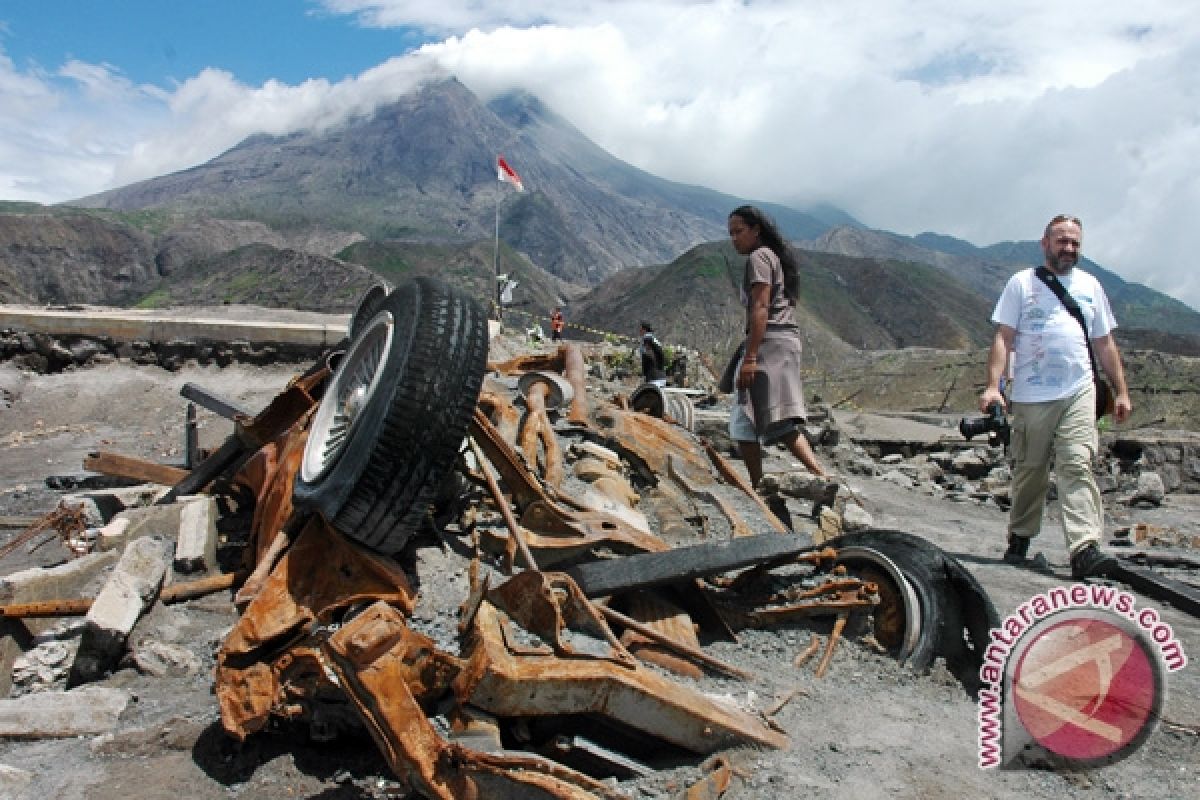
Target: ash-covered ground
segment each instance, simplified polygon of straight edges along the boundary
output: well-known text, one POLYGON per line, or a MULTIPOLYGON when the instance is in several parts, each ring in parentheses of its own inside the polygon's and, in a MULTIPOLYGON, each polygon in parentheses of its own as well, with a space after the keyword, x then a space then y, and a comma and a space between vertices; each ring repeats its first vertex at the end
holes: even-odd
MULTIPOLYGON (((708 644, 710 653, 753 673, 748 682, 709 674, 696 683, 706 693, 729 696, 745 707, 764 711, 791 697, 773 719, 792 741, 788 750, 728 752, 737 776, 724 796, 733 800, 769 800, 794 796, 952 798, 1195 797, 1200 778, 1200 620, 1140 595, 1138 605, 1156 610, 1194 662, 1170 676, 1162 722, 1138 752, 1115 765, 1085 771, 981 770, 978 765, 978 704, 941 665, 919 675, 852 637, 839 644, 827 675, 815 679, 812 661, 800 669, 792 664, 814 634, 828 632, 828 620, 740 633, 737 641, 708 644)), ((138 626, 138 634, 194 655, 194 661, 157 677, 128 666, 100 683, 128 689, 135 697, 114 732, 93 738, 0 741, 0 793, 19 798, 90 798, 94 800, 147 800, 151 798, 369 798, 405 796, 367 735, 318 744, 308 741, 305 730, 280 726, 239 744, 222 733, 212 692, 213 657, 237 616, 227 592, 172 606, 158 606, 138 626)), ((172 372, 117 363, 55 375, 33 375, 0 364, 0 517, 38 515, 54 508, 63 492, 46 487, 46 476, 79 474, 85 454, 102 449, 166 463, 179 463, 183 452, 184 382, 194 382, 254 410, 261 407, 300 370, 298 366, 198 368, 172 372)), ((1034 547, 1045 555, 1048 572, 1014 568, 1000 563, 1006 514, 994 502, 951 497, 921 484, 909 488, 878 477, 843 474, 843 479, 878 527, 909 531, 931 540, 958 558, 988 591, 1002 618, 1034 595, 1071 582, 1060 532, 1053 520, 1034 547)), ((453 547, 431 541, 418 549, 418 561, 440 581, 424 581, 419 614, 451 621, 465 589, 467 563, 453 547)), ((1114 528, 1140 521, 1196 535, 1200 496, 1172 493, 1156 508, 1133 508, 1115 503, 1108 511, 1114 528)), ((673 798, 702 776, 698 758, 642 779, 613 785, 633 798, 673 798)), ((0 564, 0 573, 61 562, 67 555, 55 541, 34 550, 19 549, 0 564)), ((201 411, 201 445, 213 448, 231 431, 229 422, 201 411)), ((778 450, 769 453, 768 473, 798 468, 778 450)), ((598 387, 606 395, 629 391, 637 384, 630 378, 598 387)), ((507 358, 523 347, 516 341, 502 343, 493 358, 507 358)), ((810 509, 805 501, 789 499, 789 512, 802 520, 810 509)), ((18 531, 0 530, 0 544, 18 531)))

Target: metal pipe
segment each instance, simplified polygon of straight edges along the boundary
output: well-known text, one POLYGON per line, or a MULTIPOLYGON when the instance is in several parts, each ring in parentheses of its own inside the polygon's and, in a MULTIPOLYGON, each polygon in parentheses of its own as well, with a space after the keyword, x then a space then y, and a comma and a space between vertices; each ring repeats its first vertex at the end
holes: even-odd
POLYGON ((498 507, 514 541, 529 570, 540 571, 534 558, 525 541, 519 524, 513 515, 509 502, 502 492, 494 476, 489 468, 489 464, 474 437, 468 438, 472 452, 479 463, 490 492, 498 507))

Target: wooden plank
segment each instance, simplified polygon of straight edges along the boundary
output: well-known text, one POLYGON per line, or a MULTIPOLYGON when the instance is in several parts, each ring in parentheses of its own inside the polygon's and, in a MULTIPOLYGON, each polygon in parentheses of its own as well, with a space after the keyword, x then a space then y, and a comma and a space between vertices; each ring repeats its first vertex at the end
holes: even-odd
POLYGON ((109 452, 101 451, 90 453, 86 456, 83 463, 84 468, 98 473, 168 486, 174 486, 188 476, 189 471, 170 466, 109 452))
POLYGON ((576 565, 564 570, 588 597, 602 596, 618 592, 683 581, 802 554, 817 549, 808 536, 763 534, 736 538, 728 541, 675 548, 664 552, 646 553, 576 565))
POLYGON ((1158 600, 1168 603, 1180 610, 1193 616, 1200 617, 1200 590, 1187 584, 1159 574, 1154 570, 1134 565, 1119 559, 1118 564, 1106 577, 1126 583, 1136 591, 1158 600))

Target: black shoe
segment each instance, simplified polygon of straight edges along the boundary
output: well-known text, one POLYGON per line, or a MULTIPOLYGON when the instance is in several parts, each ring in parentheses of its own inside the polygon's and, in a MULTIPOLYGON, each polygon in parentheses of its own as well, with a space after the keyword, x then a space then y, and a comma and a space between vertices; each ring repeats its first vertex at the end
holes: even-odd
POLYGON ((1071 555, 1070 564, 1073 578, 1078 580, 1090 577, 1106 577, 1116 566, 1116 559, 1111 555, 1105 552, 1094 542, 1090 542, 1071 555))
POLYGON ((1027 559, 1030 543, 1030 538, 1018 536, 1010 534, 1008 538, 1008 546, 1003 556, 1004 563, 1015 565, 1023 564, 1027 559))

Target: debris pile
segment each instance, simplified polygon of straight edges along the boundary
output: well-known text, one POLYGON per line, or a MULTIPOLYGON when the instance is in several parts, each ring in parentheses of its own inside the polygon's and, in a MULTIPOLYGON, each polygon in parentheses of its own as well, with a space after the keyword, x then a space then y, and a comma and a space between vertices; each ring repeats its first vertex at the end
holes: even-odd
MULTIPOLYGON (((230 417, 236 432, 213 452, 189 453, 190 469, 179 470, 102 452, 88 460, 92 470, 159 482, 124 490, 76 494, 23 541, 57 530, 78 557, 60 566, 11 574, 0 581, 0 610, 9 633, 0 643, 0 681, 12 681, 13 700, 0 702, 0 735, 71 736, 112 729, 129 693, 93 685, 126 666, 147 674, 198 674, 204 665, 191 649, 144 635, 138 625, 159 606, 231 590, 238 619, 212 650, 216 702, 223 731, 240 742, 283 724, 321 742, 366 729, 402 788, 428 798, 587 798, 628 796, 624 784, 677 764, 706 762, 709 770, 687 796, 719 796, 732 777, 721 753, 732 747, 786 748, 790 742, 770 718, 804 690, 764 704, 733 688, 756 677, 709 650, 757 627, 801 629, 810 646, 795 658, 822 678, 847 637, 924 671, 939 660, 971 690, 996 611, 983 588, 956 560, 919 536, 876 528, 851 491, 799 473, 774 474, 756 493, 704 431, 692 391, 656 389, 605 397, 588 382, 588 361, 579 346, 487 363, 487 322, 478 306, 441 284, 423 279, 402 287, 373 289, 358 306, 347 340, 317 361, 256 415, 192 386, 188 397, 230 417), (806 501, 812 513, 793 519, 781 498, 806 501), (54 704, 94 710, 76 719, 54 704)), ((834 415, 811 420, 842 472, 901 482, 919 490, 999 502, 1005 476, 995 449, 876 454, 839 437, 834 415)))

